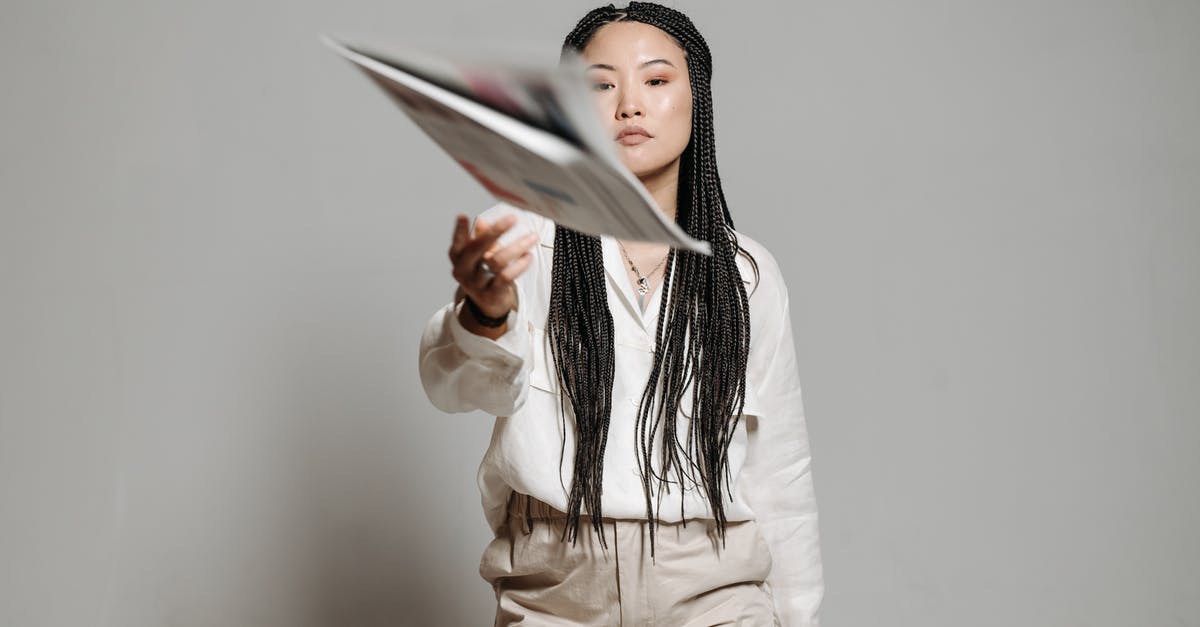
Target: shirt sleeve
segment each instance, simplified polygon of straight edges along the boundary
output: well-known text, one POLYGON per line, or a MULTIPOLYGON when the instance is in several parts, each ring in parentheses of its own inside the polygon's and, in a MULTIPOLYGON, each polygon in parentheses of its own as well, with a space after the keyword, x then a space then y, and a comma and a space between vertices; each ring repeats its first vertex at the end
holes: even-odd
MULTIPOLYGON (((506 332, 498 338, 493 339, 472 333, 461 324, 458 316, 466 301, 460 300, 444 305, 429 320, 422 335, 419 347, 419 374, 424 391, 433 405, 446 413, 462 413, 480 410, 495 416, 509 416, 522 406, 528 394, 529 377, 533 362, 532 339, 523 274, 515 283, 517 292, 517 308, 508 313, 506 332)), ((501 235, 501 244, 515 240, 527 231, 527 225, 522 224, 501 235)), ((503 212, 499 206, 481 214, 491 220, 498 218, 503 212)))
POLYGON ((772 570, 766 581, 783 627, 820 627, 818 614, 824 594, 823 572, 819 545, 818 514, 812 478, 811 458, 786 288, 781 281, 779 294, 782 304, 760 332, 760 357, 751 364, 759 374, 759 396, 763 415, 757 417, 753 429, 748 421, 748 450, 741 483, 744 487, 747 503, 755 513, 759 526, 772 554, 772 570))

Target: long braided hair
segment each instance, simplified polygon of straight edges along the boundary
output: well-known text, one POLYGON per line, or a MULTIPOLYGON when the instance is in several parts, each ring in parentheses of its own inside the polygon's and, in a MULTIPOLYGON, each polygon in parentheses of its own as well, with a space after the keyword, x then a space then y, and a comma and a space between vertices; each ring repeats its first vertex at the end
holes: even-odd
MULTIPOLYGON (((679 485, 681 519, 684 508, 685 477, 707 497, 724 545, 726 518, 721 483, 732 489, 727 451, 744 407, 746 369, 750 343, 749 300, 735 261, 741 251, 719 178, 716 161, 711 90, 711 59, 709 48, 689 18, 674 9, 648 2, 631 2, 621 10, 610 4, 588 12, 565 39, 561 53, 582 52, 593 34, 606 23, 631 20, 657 27, 672 37, 684 49, 693 101, 691 138, 681 157, 675 222, 691 237, 710 242, 712 256, 671 248, 665 265, 653 367, 639 406, 636 427, 639 437, 637 460, 642 480, 653 555, 657 513, 651 498, 653 481, 658 480, 659 499, 672 482, 679 485), (687 386, 692 385, 686 443, 680 445, 675 424, 687 386), (650 468, 657 432, 662 434, 661 469, 650 468), (667 477, 674 468, 677 480, 667 477)), ((578 540, 581 507, 586 504, 593 525, 606 548, 601 509, 603 462, 611 413, 614 376, 614 325, 607 299, 601 242, 598 238, 556 224, 551 293, 546 327, 563 396, 559 399, 564 418, 568 407, 575 416, 576 450, 563 539, 578 540)), ((757 263, 747 254, 757 276, 757 263)))

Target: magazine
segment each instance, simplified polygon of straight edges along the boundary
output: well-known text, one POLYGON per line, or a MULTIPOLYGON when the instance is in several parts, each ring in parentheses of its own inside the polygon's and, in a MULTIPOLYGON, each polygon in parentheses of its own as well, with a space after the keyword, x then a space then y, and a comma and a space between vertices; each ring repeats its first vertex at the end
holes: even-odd
POLYGON ((569 55, 555 67, 539 67, 533 63, 432 54, 426 51, 382 52, 321 36, 324 43, 360 68, 429 136, 496 199, 546 217, 559 224, 592 235, 661 243, 710 255, 710 243, 692 238, 666 217, 638 179, 620 161, 588 95, 583 62, 577 55, 569 55))

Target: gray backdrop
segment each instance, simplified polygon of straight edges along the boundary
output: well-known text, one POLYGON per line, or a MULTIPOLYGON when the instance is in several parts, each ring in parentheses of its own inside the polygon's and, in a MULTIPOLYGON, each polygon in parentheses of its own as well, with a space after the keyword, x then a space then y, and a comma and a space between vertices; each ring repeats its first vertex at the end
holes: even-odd
MULTIPOLYGON (((512 38, 553 58, 561 40, 590 2, 37 2, 5 1, 0 24, 0 207, 0 625, 19 627, 489 625, 494 601, 476 566, 488 538, 473 479, 492 424, 487 415, 441 415, 424 398, 415 367, 420 328, 453 291, 445 254, 454 212, 477 213, 493 201, 361 75, 316 42, 319 31, 352 32, 386 43, 512 38)), ((716 119, 722 176, 739 230, 764 243, 780 261, 790 287, 812 445, 828 588, 823 615, 826 626, 1200 626, 1200 464, 1197 460, 1200 358, 1200 6, 1195 2, 874 2, 682 3, 714 48, 716 119)))

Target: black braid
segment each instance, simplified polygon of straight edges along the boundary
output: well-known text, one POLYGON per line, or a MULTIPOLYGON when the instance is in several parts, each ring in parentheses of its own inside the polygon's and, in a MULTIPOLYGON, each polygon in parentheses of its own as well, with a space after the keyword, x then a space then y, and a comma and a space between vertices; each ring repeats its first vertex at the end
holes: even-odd
POLYGON ((576 417, 576 447, 573 482, 569 497, 570 524, 564 527, 564 536, 568 534, 574 544, 577 540, 580 506, 585 503, 604 544, 600 502, 603 459, 611 410, 611 393, 614 375, 613 321, 604 289, 605 281, 600 239, 577 231, 556 227, 551 296, 546 325, 563 395, 560 399, 564 422, 568 405, 576 417))
MULTIPOLYGON (((637 428, 640 440, 636 456, 643 483, 653 558, 658 514, 651 497, 653 480, 657 480, 660 500, 674 482, 680 486, 680 512, 684 510, 684 490, 700 486, 711 507, 724 545, 726 520, 721 482, 732 488, 727 450, 744 408, 746 368, 750 344, 749 300, 736 263, 736 254, 746 253, 757 276, 757 263, 738 243, 717 171, 711 90, 712 59, 707 45, 688 17, 671 8, 648 2, 632 2, 620 10, 610 4, 588 12, 565 39, 562 54, 582 52, 593 34, 603 25, 617 21, 635 21, 654 26, 672 36, 685 52, 693 102, 691 141, 681 157, 676 221, 689 236, 711 243, 712 256, 671 248, 665 266, 653 366, 639 406, 637 428), (662 468, 650 468, 651 454, 658 432, 662 433, 662 468), (681 412, 690 419, 685 444, 677 442, 676 419, 681 412), (681 398, 691 385, 692 399, 681 398), (673 467, 677 480, 668 479, 673 467), (656 389, 662 389, 656 405, 656 389)), ((560 402, 564 417, 569 407, 576 423, 576 451, 567 523, 562 536, 577 541, 581 506, 585 503, 603 545, 607 546, 601 519, 601 494, 604 453, 610 417, 614 367, 613 320, 608 305, 600 239, 557 225, 547 329, 563 396, 560 402)))

